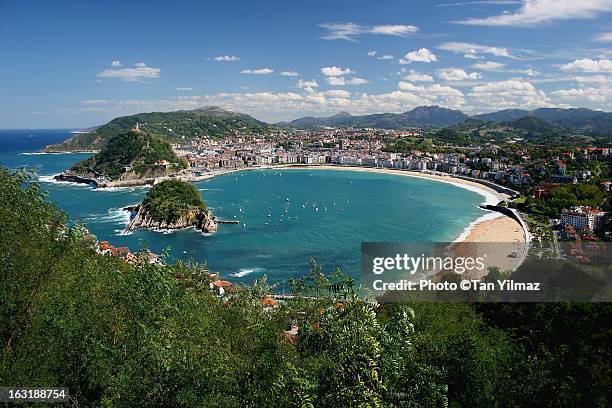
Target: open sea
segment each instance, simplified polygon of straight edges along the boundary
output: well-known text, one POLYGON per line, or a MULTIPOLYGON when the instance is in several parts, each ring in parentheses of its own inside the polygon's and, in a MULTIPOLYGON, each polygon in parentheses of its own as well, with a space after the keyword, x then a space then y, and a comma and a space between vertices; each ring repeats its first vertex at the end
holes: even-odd
POLYGON ((334 170, 283 169, 245 171, 195 183, 207 205, 219 219, 240 219, 240 224, 221 225, 217 234, 205 235, 192 229, 168 233, 138 230, 128 235, 123 233, 129 217, 121 208, 140 203, 147 191, 147 187, 107 189, 96 190, 84 185, 54 182, 51 177, 90 155, 78 153, 60 154, 41 154, 37 152, 45 145, 61 141, 70 136, 70 130, 0 130, 0 165, 12 168, 27 167, 36 171, 42 186, 48 193, 48 198, 69 215, 72 221, 84 224, 100 240, 107 240, 116 246, 127 246, 134 251, 145 245, 157 254, 170 247, 172 257, 206 262, 211 271, 220 272, 225 279, 244 282, 266 275, 271 282, 282 284, 290 277, 306 274, 311 256, 327 270, 338 267, 354 276, 359 275, 361 242, 445 242, 455 240, 468 225, 487 213, 478 207, 485 198, 474 192, 445 183, 393 175, 334 170))

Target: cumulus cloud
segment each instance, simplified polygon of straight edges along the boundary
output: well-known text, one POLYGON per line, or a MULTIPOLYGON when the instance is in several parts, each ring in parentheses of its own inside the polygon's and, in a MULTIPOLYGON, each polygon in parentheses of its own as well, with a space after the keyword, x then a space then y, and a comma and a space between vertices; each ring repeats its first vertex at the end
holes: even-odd
POLYGON ((389 54, 385 54, 385 55, 380 56, 376 59, 381 60, 393 60, 394 58, 394 56, 389 54))
POLYGON ((121 66, 110 64, 116 68, 110 69, 105 69, 97 74, 97 78, 116 78, 124 81, 133 82, 149 79, 160 78, 160 68, 149 67, 144 63, 140 62, 131 67, 119 68, 121 66))
POLYGON ((372 57, 376 55, 377 53, 377 51, 375 50, 371 51, 370 51, 366 54, 371 57, 372 57))
POLYGON ((477 109, 494 110, 514 108, 530 109, 540 107, 544 107, 553 106, 544 92, 538 89, 530 81, 516 79, 494 82, 489 82, 485 84, 474 86, 469 94, 473 102, 473 106, 477 109))
POLYGON ((471 65, 472 68, 487 71, 496 71, 500 70, 504 68, 505 64, 492 61, 486 61, 488 62, 478 63, 471 65))
POLYGON ((420 73, 415 70, 411 70, 402 78, 408 81, 415 82, 433 82, 433 78, 431 75, 427 74, 420 73))
POLYGON ((179 91, 183 92, 187 91, 191 91, 194 89, 190 87, 177 87, 176 90, 179 91))
POLYGON ((283 71, 279 73, 279 75, 289 77, 296 77, 300 74, 294 71, 283 71))
POLYGON ((335 40, 339 39, 351 41, 356 41, 356 37, 367 34, 378 35, 407 36, 406 35, 417 32, 419 28, 413 25, 385 25, 365 26, 350 22, 348 23, 326 23, 318 25, 328 31, 324 36, 320 37, 327 40, 335 40))
POLYGON ((609 106, 612 102, 612 88, 606 86, 598 88, 594 87, 584 88, 574 88, 557 90, 550 93, 552 95, 564 101, 575 102, 579 104, 585 104, 594 103, 603 104, 609 106))
POLYGON ((319 84, 314 80, 309 80, 311 81, 301 79, 296 83, 296 87, 299 88, 303 89, 307 92, 309 93, 313 93, 315 92, 315 88, 319 88, 319 84))
POLYGON ((334 66, 330 66, 328 67, 324 67, 320 69, 320 72, 325 76, 329 77, 333 77, 345 75, 355 73, 349 68, 343 68, 334 66))
POLYGON ((426 101, 430 104, 434 103, 443 105, 454 108, 459 108, 465 104, 464 94, 460 90, 444 85, 437 84, 425 85, 416 85, 410 82, 400 81, 398 85, 399 90, 410 93, 426 101))
POLYGON ((351 79, 346 79, 342 76, 331 76, 326 78, 326 81, 331 85, 335 86, 356 85, 362 85, 368 83, 369 81, 365 79, 357 77, 349 78, 351 79))
POLYGON ((122 65, 120 61, 118 60, 114 60, 111 62, 111 66, 116 67, 121 67, 122 65))
POLYGON ((266 75, 271 74, 275 71, 269 68, 260 68, 256 69, 245 69, 239 72, 243 74, 266 75))
POLYGON ((328 90, 324 92, 325 97, 326 96, 336 98, 349 98, 351 94, 349 91, 343 90, 328 90))
POLYGON ((457 81, 476 80, 481 78, 480 74, 476 72, 468 73, 464 70, 459 68, 445 68, 437 71, 437 76, 443 80, 448 81, 457 81))
POLYGON ((222 62, 233 62, 241 60, 239 59, 241 58, 231 55, 220 55, 222 56, 218 56, 211 58, 215 61, 222 62))
POLYGON ((561 65, 560 70, 568 72, 612 72, 612 60, 603 59, 595 60, 588 58, 579 59, 567 64, 561 65))
POLYGON ((506 12, 498 15, 482 18, 476 18, 459 21, 457 23, 472 25, 495 26, 533 26, 539 24, 562 20, 594 18, 603 13, 612 11, 612 1, 608 0, 523 0, 522 6, 514 12, 506 12))
POLYGON ((456 53, 460 53, 464 54, 464 57, 473 59, 480 58, 480 54, 487 54, 495 56, 508 57, 513 57, 506 48, 503 48, 463 42, 445 42, 438 46, 439 49, 456 53))
POLYGON ((420 49, 407 53, 404 57, 399 60, 400 64, 408 64, 412 62, 424 62, 429 63, 437 61, 437 57, 430 50, 426 48, 420 48, 420 49))

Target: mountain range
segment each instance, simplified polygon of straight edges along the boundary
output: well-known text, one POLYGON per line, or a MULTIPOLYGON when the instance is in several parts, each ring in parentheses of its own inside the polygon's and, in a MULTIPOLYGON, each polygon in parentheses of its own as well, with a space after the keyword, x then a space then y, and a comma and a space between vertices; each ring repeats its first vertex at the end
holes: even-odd
POLYGON ((549 108, 543 108, 532 110, 510 109, 470 116, 460 111, 434 106, 421 106, 409 111, 397 114, 391 113, 373 114, 358 116, 354 116, 346 112, 342 112, 336 115, 325 117, 306 117, 287 122, 280 122, 275 125, 298 128, 329 127, 365 127, 389 129, 400 129, 413 127, 430 128, 439 128, 453 126, 470 119, 497 122, 510 122, 525 117, 535 117, 556 126, 575 130, 579 129, 592 132, 612 133, 612 113, 582 108, 571 109, 549 108))

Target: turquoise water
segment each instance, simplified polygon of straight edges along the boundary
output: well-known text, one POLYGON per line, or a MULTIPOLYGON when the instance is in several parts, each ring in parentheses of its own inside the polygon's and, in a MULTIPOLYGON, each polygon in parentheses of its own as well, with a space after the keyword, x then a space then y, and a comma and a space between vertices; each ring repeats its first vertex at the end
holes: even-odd
POLYGON ((52 176, 89 154, 33 154, 16 151, 0 152, 0 163, 11 168, 24 167, 35 168, 49 197, 74 220, 83 223, 101 240, 108 240, 115 246, 128 246, 134 251, 144 244, 157 253, 170 246, 173 257, 206 262, 211 270, 221 272, 224 277, 239 281, 249 281, 265 273, 272 282, 281 283, 291 276, 305 274, 311 256, 329 270, 336 266, 356 276, 359 272, 361 241, 392 242, 454 241, 466 226, 485 213, 476 206, 483 201, 483 197, 473 192, 447 184, 408 177, 337 170, 295 169, 248 171, 222 176, 196 184, 208 206, 221 219, 240 219, 241 225, 221 225, 217 234, 207 236, 192 230, 165 233, 139 230, 129 235, 121 234, 129 216, 120 209, 140 202, 148 190, 144 187, 101 190, 79 185, 50 182, 52 176))

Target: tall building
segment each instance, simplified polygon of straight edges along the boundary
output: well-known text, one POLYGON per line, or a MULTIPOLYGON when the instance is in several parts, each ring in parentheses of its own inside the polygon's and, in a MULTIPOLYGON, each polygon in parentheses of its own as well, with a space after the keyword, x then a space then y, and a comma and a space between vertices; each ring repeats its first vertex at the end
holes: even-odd
POLYGON ((605 212, 586 206, 579 206, 568 209, 563 209, 561 215, 561 223, 571 225, 577 228, 585 228, 593 231, 599 228, 605 214, 605 212))

